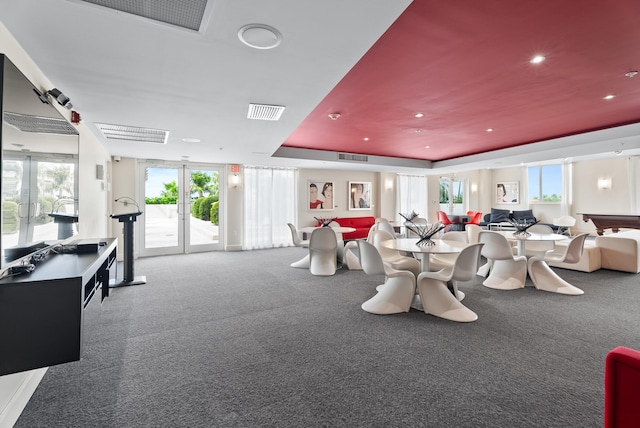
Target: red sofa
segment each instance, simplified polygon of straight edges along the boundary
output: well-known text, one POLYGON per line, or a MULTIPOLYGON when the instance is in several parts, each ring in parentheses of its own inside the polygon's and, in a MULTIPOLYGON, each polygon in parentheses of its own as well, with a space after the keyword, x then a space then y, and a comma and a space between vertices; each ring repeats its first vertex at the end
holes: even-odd
MULTIPOLYGON (((371 216, 366 216, 362 217, 347 217, 343 218, 339 217, 334 220, 343 227, 352 227, 356 229, 355 232, 343 233, 343 241, 352 240, 356 239, 367 238, 370 229, 375 223, 375 217, 371 216)), ((319 223, 316 225, 320 226, 322 224, 319 223)))

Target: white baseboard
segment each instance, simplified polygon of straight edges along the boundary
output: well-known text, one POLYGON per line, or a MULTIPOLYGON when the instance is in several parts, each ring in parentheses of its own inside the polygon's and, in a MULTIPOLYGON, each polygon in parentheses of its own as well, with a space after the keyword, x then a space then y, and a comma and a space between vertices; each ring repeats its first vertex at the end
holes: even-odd
POLYGON ((0 409, 0 428, 12 428, 16 422, 47 371, 48 367, 28 371, 4 376, 0 376, 0 392, 1 398, 6 398, 4 407, 0 409))

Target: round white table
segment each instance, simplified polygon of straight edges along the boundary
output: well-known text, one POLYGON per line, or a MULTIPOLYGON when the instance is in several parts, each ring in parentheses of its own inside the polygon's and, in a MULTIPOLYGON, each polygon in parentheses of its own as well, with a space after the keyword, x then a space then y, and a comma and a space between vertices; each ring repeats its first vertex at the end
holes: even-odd
POLYGON ((385 247, 401 251, 411 252, 420 256, 421 260, 421 270, 425 272, 429 271, 429 254, 452 254, 461 252, 466 247, 470 244, 467 243, 437 239, 433 239, 434 245, 416 245, 418 238, 399 238, 397 239, 382 242, 381 245, 385 247))
POLYGON ((556 241, 568 239, 566 235, 554 234, 543 234, 537 233, 521 234, 515 235, 515 231, 495 231, 505 236, 509 240, 517 241, 517 255, 525 255, 525 246, 527 241, 534 242, 552 241, 556 241))
MULTIPOLYGON (((477 319, 476 315, 461 303, 448 288, 444 282, 438 280, 424 279, 429 282, 428 286, 422 288, 424 303, 417 293, 411 306, 415 309, 424 311, 426 313, 453 321, 462 321, 467 322, 471 318, 477 319)), ((396 250, 412 252, 419 255, 421 259, 421 269, 424 273, 429 271, 429 254, 449 254, 460 253, 470 243, 433 239, 434 245, 417 245, 418 238, 400 238, 383 242, 379 245, 396 250)), ((460 299, 464 298, 464 294, 459 291, 460 299)))

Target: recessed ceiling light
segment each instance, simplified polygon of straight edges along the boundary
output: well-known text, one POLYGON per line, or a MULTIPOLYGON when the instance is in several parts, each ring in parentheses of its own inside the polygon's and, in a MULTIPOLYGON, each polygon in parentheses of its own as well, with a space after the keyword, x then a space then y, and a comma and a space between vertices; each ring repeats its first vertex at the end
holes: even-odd
POLYGON ((542 55, 537 55, 533 57, 532 58, 530 61, 531 64, 538 64, 543 62, 544 60, 545 62, 546 57, 542 55))
POLYGON ((238 32, 239 39, 246 45, 256 49, 271 49, 276 47, 282 42, 282 35, 278 30, 270 26, 262 24, 249 24, 249 25, 242 26, 238 32))
POLYGON ((638 73, 638 71, 632 70, 634 71, 630 71, 626 73, 625 74, 626 77, 633 77, 637 75, 638 73))
POLYGON ((364 141, 369 141, 369 138, 368 137, 364 137, 364 141))
POLYGON ((423 148, 428 149, 431 147, 428 145, 423 148))
POLYGON ((422 129, 416 129, 415 132, 417 133, 421 133, 422 131, 422 129))
POLYGON ((609 94, 605 96, 604 95, 603 99, 608 100, 610 100, 616 97, 616 95, 614 94, 609 94))
POLYGON ((201 141, 200 139, 194 138, 183 138, 182 140, 183 142, 192 143, 197 143, 201 141))
POLYGON ((416 118, 420 118, 424 116, 424 114, 422 113, 416 113, 415 116, 416 118))
POLYGON ((487 127, 486 132, 493 132, 493 128, 488 128, 487 127))

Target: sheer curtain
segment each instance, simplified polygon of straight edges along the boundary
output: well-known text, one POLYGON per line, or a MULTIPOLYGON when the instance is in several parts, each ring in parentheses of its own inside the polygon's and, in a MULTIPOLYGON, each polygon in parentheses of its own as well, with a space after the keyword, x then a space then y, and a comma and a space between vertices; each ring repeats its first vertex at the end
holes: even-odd
POLYGON ((572 191, 572 180, 573 178, 572 163, 568 162, 563 162, 562 167, 562 184, 561 203, 560 216, 566 216, 571 215, 572 207, 572 200, 573 196, 572 191))
POLYGON ((295 169, 290 169, 244 166, 244 202, 243 249, 247 250, 288 246, 292 245, 291 232, 286 223, 295 223, 295 169))
MULTIPOLYGON (((397 196, 398 200, 397 206, 400 213, 409 214, 414 211, 424 218, 428 218, 427 178, 424 176, 405 175, 399 174, 397 178, 398 186, 397 196)), ((403 220, 397 213, 396 220, 403 220)))

